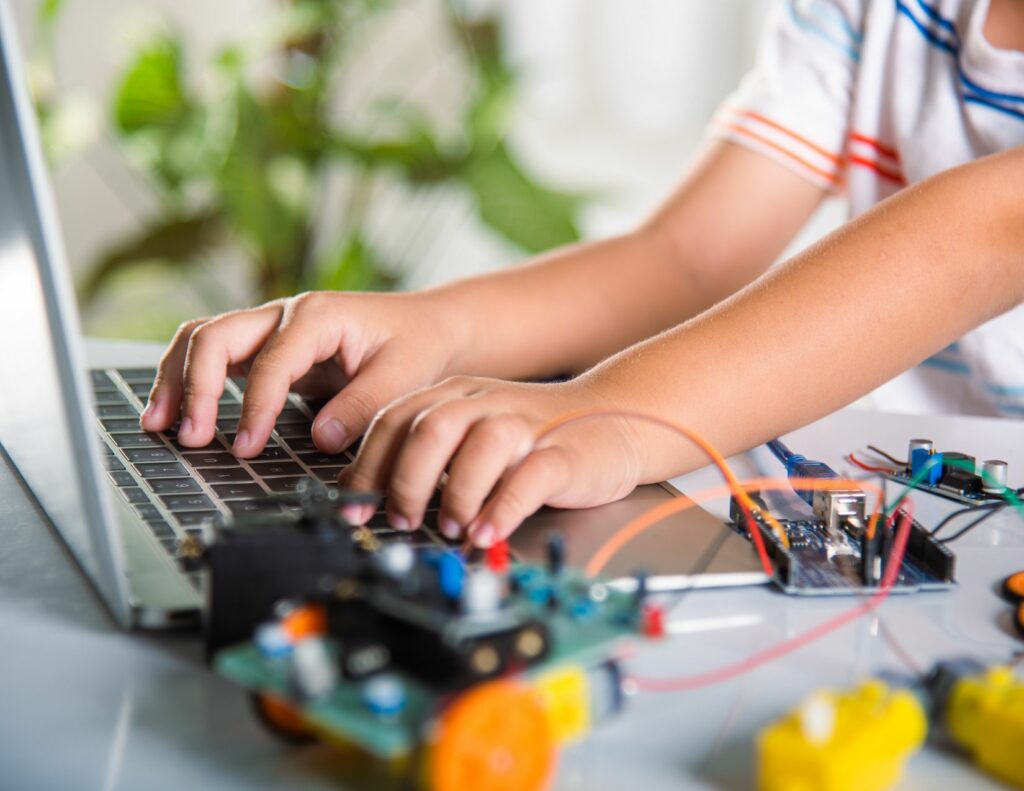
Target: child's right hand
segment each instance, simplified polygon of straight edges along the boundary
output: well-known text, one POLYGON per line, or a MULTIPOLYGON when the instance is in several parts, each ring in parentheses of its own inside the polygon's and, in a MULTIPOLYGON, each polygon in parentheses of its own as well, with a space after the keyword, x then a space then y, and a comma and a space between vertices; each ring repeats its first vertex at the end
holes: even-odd
POLYGON ((428 293, 392 294, 311 292, 248 309, 182 324, 162 359, 141 424, 146 431, 163 431, 182 418, 178 436, 183 445, 201 448, 213 439, 219 399, 227 376, 248 372, 234 452, 243 458, 257 455, 264 446, 290 389, 322 397, 333 396, 313 421, 313 439, 324 452, 337 453, 363 434, 378 411, 396 398, 450 376, 459 340, 439 296, 428 293))

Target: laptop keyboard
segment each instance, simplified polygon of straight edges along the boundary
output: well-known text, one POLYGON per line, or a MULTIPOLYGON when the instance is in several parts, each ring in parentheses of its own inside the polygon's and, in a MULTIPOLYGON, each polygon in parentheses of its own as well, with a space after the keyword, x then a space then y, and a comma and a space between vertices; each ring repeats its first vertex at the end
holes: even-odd
MULTIPOLYGON (((219 405, 215 439, 204 448, 189 448, 178 443, 175 429, 155 434, 140 430, 139 419, 157 371, 152 368, 90 370, 97 422, 104 452, 103 462, 111 484, 143 520, 161 546, 171 555, 176 555, 181 541, 191 533, 201 533, 203 523, 219 516, 254 513, 287 516, 294 507, 267 501, 267 495, 294 492, 301 481, 312 478, 334 487, 339 472, 355 458, 348 451, 333 456, 317 449, 311 438, 311 426, 315 411, 294 393, 280 415, 265 449, 253 459, 239 460, 230 451, 240 414, 244 379, 228 379, 219 405)), ((382 510, 375 514, 368 526, 380 543, 399 542, 432 547, 444 542, 434 529, 438 504, 436 496, 425 520, 430 529, 410 534, 390 529, 382 510)))

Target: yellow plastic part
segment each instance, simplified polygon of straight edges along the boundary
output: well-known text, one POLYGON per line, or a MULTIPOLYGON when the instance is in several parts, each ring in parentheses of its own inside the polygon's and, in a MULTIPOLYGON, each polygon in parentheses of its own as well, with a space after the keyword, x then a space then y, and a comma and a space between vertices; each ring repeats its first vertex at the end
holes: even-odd
POLYGON ((575 740, 585 735, 590 730, 590 697, 588 679, 585 671, 579 666, 569 665, 559 667, 534 679, 532 683, 539 694, 542 707, 548 716, 553 734, 559 743, 575 740))
POLYGON ((881 681, 870 680, 850 692, 828 691, 817 693, 795 711, 760 732, 757 740, 759 788, 763 791, 880 791, 892 787, 899 779, 907 760, 923 743, 927 729, 926 716, 917 699, 908 691, 891 689, 881 681))
POLYGON ((998 666, 976 676, 968 676, 957 682, 950 694, 946 710, 946 720, 953 737, 971 753, 973 759, 982 769, 1019 788, 1024 788, 1024 682, 1017 678, 1011 668, 998 666))

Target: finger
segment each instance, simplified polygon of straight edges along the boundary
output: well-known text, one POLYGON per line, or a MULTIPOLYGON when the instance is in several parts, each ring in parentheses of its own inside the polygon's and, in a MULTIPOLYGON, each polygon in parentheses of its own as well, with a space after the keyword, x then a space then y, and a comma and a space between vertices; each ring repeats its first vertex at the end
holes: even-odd
POLYGON ((458 539, 464 530, 478 515, 485 500, 508 468, 516 463, 529 451, 533 438, 527 422, 523 418, 512 415, 503 415, 478 421, 471 427, 450 466, 448 480, 443 492, 439 526, 441 533, 450 539, 458 539))
POLYGON ((422 522, 427 503, 436 489, 442 473, 485 408, 481 401, 470 399, 455 399, 438 404, 420 413, 413 422, 406 439, 398 452, 388 486, 388 513, 391 524, 398 529, 419 527, 422 522))
POLYGON ((456 377, 436 386, 418 391, 396 401, 381 411, 373 421, 360 448, 355 461, 344 473, 342 484, 353 491, 383 493, 387 491, 391 471, 398 454, 415 418, 423 411, 436 403, 460 396, 472 391, 472 380, 460 377, 456 377))
POLYGON ((175 423, 180 413, 184 365, 190 337, 197 328, 208 321, 208 318, 199 318, 180 325, 162 357, 159 363, 153 387, 150 392, 147 404, 140 418, 140 424, 143 429, 149 431, 164 431, 175 423))
POLYGON ((477 547, 485 548, 508 537, 524 520, 535 512, 566 486, 569 480, 570 466, 564 451, 555 445, 530 453, 519 466, 513 469, 486 503, 480 515, 468 528, 470 539, 477 547))
POLYGON ((248 359, 262 347, 280 320, 281 308, 279 304, 271 303, 259 308, 228 313, 204 323, 193 331, 189 340, 185 361, 183 383, 182 420, 178 435, 183 445, 190 447, 207 445, 213 438, 218 405, 229 367, 248 359))
POLYGON ((239 457, 246 458, 256 455, 262 450, 272 430, 277 417, 286 403, 292 384, 300 379, 318 363, 332 356, 337 350, 337 342, 325 333, 322 321, 316 321, 313 312, 299 314, 294 307, 303 303, 292 301, 283 313, 278 327, 265 342, 251 365, 243 397, 241 415, 232 451, 239 457))

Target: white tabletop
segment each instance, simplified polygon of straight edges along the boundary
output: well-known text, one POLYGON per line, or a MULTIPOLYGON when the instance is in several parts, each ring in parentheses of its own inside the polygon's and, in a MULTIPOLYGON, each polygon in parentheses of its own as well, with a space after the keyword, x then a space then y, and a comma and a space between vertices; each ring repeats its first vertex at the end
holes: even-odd
MULTIPOLYGON (((343 785, 342 766, 328 747, 289 748, 266 734, 251 715, 244 694, 204 667, 196 634, 130 634, 117 631, 59 541, 6 465, 0 465, 0 532, 0 787, 23 789, 180 789, 337 788, 343 785)), ((956 591, 889 598, 877 616, 864 618, 788 656, 731 681, 690 692, 634 695, 624 714, 563 753, 555 786, 562 789, 742 789, 754 786, 753 738, 758 729, 794 707, 808 692, 826 686, 848 686, 873 672, 906 670, 879 632, 880 618, 918 664, 926 667, 939 658, 969 656, 992 662, 1004 660, 1024 645, 1014 636, 1009 609, 993 589, 1006 574, 1024 568, 1024 526, 1009 509, 955 544, 960 585, 956 591)), ((643 645, 629 663, 630 670, 648 676, 694 673, 735 661, 797 633, 852 605, 852 600, 793 599, 768 588, 692 592, 672 614, 673 637, 643 645)), ((846 471, 843 454, 871 442, 902 454, 909 437, 932 437, 937 446, 1010 462, 1010 484, 1024 484, 1024 423, 980 418, 904 416, 847 410, 788 435, 793 449, 846 471)), ((929 747, 913 758, 901 788, 1002 788, 961 759, 929 747)), ((136 344, 93 343, 88 347, 94 364, 151 363, 159 348, 136 344)), ((776 463, 763 450, 732 460, 741 474, 777 470, 776 463)), ((947 501, 918 494, 917 515, 927 525, 956 506, 947 501)), ((675 481, 686 492, 718 484, 714 471, 703 470, 675 481)))

